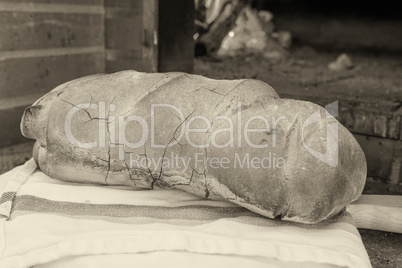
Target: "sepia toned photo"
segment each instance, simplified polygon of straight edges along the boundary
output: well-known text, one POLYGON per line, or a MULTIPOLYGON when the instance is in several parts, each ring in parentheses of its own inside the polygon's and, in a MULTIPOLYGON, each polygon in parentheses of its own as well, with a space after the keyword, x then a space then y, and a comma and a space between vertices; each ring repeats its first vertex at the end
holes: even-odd
POLYGON ((234 0, 0 0, 0 189, 0 268, 128 267, 232 267, 381 268, 402 267, 402 20, 398 1, 234 0))

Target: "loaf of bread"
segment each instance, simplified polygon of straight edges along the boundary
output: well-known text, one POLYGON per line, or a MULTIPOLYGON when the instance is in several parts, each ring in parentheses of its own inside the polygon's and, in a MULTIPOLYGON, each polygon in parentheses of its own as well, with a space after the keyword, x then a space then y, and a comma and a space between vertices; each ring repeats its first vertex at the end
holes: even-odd
POLYGON ((267 217, 305 223, 316 223, 340 213, 349 203, 360 197, 366 178, 366 163, 364 154, 352 134, 323 108, 313 103, 279 98, 276 92, 267 84, 257 80, 215 80, 196 75, 181 73, 142 73, 134 71, 124 71, 119 73, 88 76, 60 85, 25 110, 21 124, 21 131, 25 137, 37 140, 33 154, 41 170, 53 178, 69 181, 113 185, 128 185, 137 189, 150 189, 154 187, 177 188, 206 198, 228 200, 267 217))

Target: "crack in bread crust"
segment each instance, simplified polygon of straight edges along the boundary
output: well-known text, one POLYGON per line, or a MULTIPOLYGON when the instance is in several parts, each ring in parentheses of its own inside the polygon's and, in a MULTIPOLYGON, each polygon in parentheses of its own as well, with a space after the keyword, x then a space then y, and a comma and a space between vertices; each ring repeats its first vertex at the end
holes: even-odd
MULTIPOLYGON (((33 154, 41 169, 51 177, 69 181, 131 186, 140 189, 152 189, 155 184, 168 188, 177 188, 210 199, 225 199, 270 218, 280 217, 285 220, 307 223, 314 223, 335 215, 361 194, 365 182, 366 168, 364 154, 352 135, 335 120, 339 128, 339 157, 343 159, 337 167, 331 167, 317 160, 302 147, 300 130, 303 122, 315 111, 325 111, 322 107, 308 102, 280 99, 275 91, 268 85, 260 81, 250 79, 236 80, 215 80, 195 75, 180 73, 150 74, 131 71, 124 71, 115 74, 90 76, 68 82, 54 89, 25 110, 21 123, 21 130, 24 136, 37 140, 33 154), (226 137, 239 138, 239 133, 212 136, 214 132, 225 128, 225 121, 219 121, 224 117, 234 121, 233 126, 243 130, 248 118, 257 115, 269 117, 284 115, 287 120, 278 123, 278 131, 255 134, 260 145, 268 145, 273 137, 278 137, 277 147, 272 146, 267 149, 258 149, 244 142, 240 147, 229 146, 223 150, 212 146, 213 141, 223 145, 226 137), (211 169, 204 163, 196 167, 191 157, 198 153, 206 158, 234 157, 235 153, 248 154, 252 157, 264 157, 271 151, 284 157, 288 166, 283 169, 272 169, 261 170, 250 168, 211 169), (184 116, 172 111, 155 123, 155 143, 162 147, 152 147, 148 140, 139 148, 126 147, 126 141, 114 140, 122 133, 116 132, 117 124, 126 123, 124 130, 129 134, 132 142, 140 139, 141 132, 125 120, 131 116, 140 116, 149 126, 152 119, 150 108, 153 104, 165 104, 177 106, 184 116), (195 140, 210 147, 199 149, 180 140, 179 132, 189 126, 190 118, 203 115, 210 123, 208 129, 197 121, 192 127, 206 130, 195 140), (72 144, 65 135, 65 117, 72 107, 78 110, 71 122, 74 134, 82 141, 99 143, 97 148, 81 148, 72 144), (170 153, 191 161, 187 170, 182 171, 175 167, 166 167, 165 157, 170 153), (146 168, 134 167, 128 157, 135 154, 146 159, 146 168), (115 106, 115 110, 110 110, 102 116, 96 114, 96 110, 89 107, 104 102, 105 107, 115 106), (159 166, 154 169, 150 168, 150 159, 162 159, 159 166), (100 143, 100 123, 105 129, 104 142, 100 143), (81 108, 81 103, 87 103, 89 108, 81 108), (120 149, 124 157, 120 159, 120 149)), ((319 147, 324 144, 317 133, 326 128, 327 122, 320 122, 313 131, 308 132, 306 139, 319 147)))

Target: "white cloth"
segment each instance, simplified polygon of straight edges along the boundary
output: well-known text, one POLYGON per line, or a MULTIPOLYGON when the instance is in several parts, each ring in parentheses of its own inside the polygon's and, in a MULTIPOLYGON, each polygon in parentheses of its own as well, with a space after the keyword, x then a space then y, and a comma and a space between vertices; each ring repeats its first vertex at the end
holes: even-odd
POLYGON ((26 164, 0 176, 0 267, 82 267, 110 267, 111 263, 119 262, 118 267, 132 267, 133 263, 140 267, 195 267, 209 265, 209 267, 231 267, 235 264, 251 267, 292 267, 371 267, 364 245, 350 215, 346 213, 316 225, 306 225, 267 219, 229 202, 220 202, 203 199, 181 191, 160 189, 137 191, 121 187, 112 187, 64 182, 50 178, 36 168, 35 162, 31 159, 26 164))

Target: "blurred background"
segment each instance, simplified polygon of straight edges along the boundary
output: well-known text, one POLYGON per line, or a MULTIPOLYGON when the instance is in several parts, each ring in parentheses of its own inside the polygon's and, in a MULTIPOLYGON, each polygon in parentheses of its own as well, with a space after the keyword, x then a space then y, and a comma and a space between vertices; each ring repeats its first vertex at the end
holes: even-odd
POLYGON ((263 80, 276 89, 281 97, 312 101, 323 106, 338 100, 339 108, 338 119, 353 133, 365 151, 368 160, 369 178, 365 192, 402 193, 402 106, 402 23, 396 1, 340 1, 324 3, 317 0, 304 1, 290 0, 119 0, 0 0, 0 122, 0 148, 7 148, 11 145, 15 153, 3 149, 1 171, 8 170, 27 149, 18 150, 16 145, 30 143, 20 134, 19 125, 23 110, 41 96, 63 82, 94 73, 109 73, 127 69, 150 72, 184 71, 221 79, 252 78, 263 80))
MULTIPOLYGON (((369 178, 365 192, 402 193, 402 29, 402 24, 397 1, 350 1, 342 0, 324 3, 316 0, 149 0, 0 0, 0 122, 0 148, 28 142, 20 133, 19 124, 24 108, 60 84, 79 77, 96 73, 109 73, 127 69, 149 72, 182 71, 219 79, 253 78, 268 82, 282 97, 312 101, 323 106, 338 100, 339 108, 338 119, 353 133, 365 151, 368 160, 369 178)), ((2 158, 1 170, 8 170, 15 163, 8 150, 2 158)))
MULTIPOLYGON (((20 133, 19 124, 23 110, 41 96, 63 82, 94 73, 109 73, 127 69, 150 72, 180 71, 199 74, 219 79, 253 78, 263 80, 276 89, 281 97, 312 101, 323 106, 338 100, 339 108, 338 119, 353 133, 365 151, 368 160, 369 178, 365 192, 402 193, 402 60, 402 20, 399 15, 397 1, 341 1, 323 3, 317 0, 302 1, 292 0, 109 0, 0 0, 0 122, 0 147, 7 147, 28 142, 20 133)), ((7 170, 16 160, 2 160, 2 171, 7 170)), ((2 158, 9 159, 11 154, 8 150, 2 158)))
POLYGON ((0 0, 0 174, 24 162, 31 157, 32 142, 20 135, 19 125, 24 108, 60 84, 73 79, 96 73, 110 73, 127 69, 149 72, 183 71, 220 79, 252 78, 261 80, 271 85, 281 97, 312 101, 323 106, 338 101, 339 108, 338 119, 353 133, 365 152, 368 164, 368 179, 364 193, 402 194, 402 21, 400 13, 399 1, 385 1, 253 0, 29 0, 0 0))

